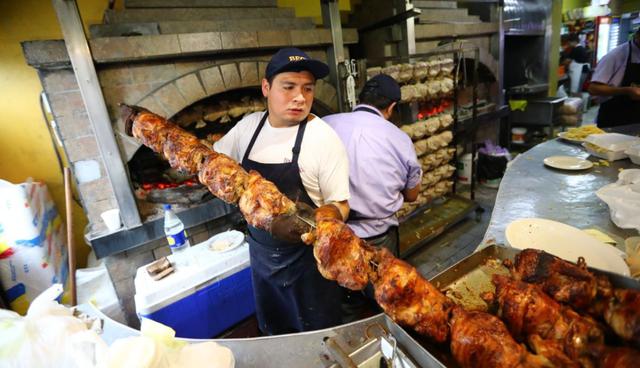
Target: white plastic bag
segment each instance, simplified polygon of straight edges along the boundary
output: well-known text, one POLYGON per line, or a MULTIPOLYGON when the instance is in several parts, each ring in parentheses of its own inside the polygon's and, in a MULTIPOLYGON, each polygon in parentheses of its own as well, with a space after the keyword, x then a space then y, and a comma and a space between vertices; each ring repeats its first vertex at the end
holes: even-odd
POLYGON ((611 219, 619 228, 633 228, 640 232, 640 169, 629 169, 620 172, 616 183, 610 184, 603 187, 596 192, 596 195, 608 205, 610 210, 611 219))
POLYGON ((0 279, 12 309, 21 314, 26 313, 29 304, 35 297, 54 283, 66 283, 68 271, 63 221, 59 215, 44 183, 30 181, 20 184, 13 184, 0 179, 0 279))
POLYGON ((83 321, 73 316, 74 312, 54 301, 62 292, 62 284, 56 284, 33 300, 25 318, 14 312, 6 310, 0 310, 0 359, 2 367, 12 368, 29 367, 63 367, 74 368, 95 367, 98 362, 104 360, 106 356, 107 346, 94 331, 89 330, 83 321))

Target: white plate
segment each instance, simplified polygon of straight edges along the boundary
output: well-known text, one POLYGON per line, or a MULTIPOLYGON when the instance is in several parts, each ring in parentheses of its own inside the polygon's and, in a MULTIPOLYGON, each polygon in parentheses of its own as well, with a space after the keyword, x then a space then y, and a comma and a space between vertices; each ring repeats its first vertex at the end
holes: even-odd
POLYGON ((207 248, 212 251, 217 252, 223 252, 228 251, 234 249, 239 246, 244 242, 245 238, 244 234, 241 232, 236 230, 232 230, 217 234, 209 239, 207 241, 207 248))
POLYGON ((580 139, 576 139, 568 138, 567 136, 567 132, 560 132, 559 134, 558 132, 558 137, 565 141, 575 144, 579 145, 583 143, 585 141, 580 139))
POLYGON ((513 248, 522 249, 530 248, 542 250, 574 263, 583 256, 588 266, 626 276, 630 275, 629 269, 622 257, 624 253, 613 246, 601 242, 593 237, 574 227, 559 222, 537 218, 517 219, 507 226, 505 233, 508 244, 513 248))
POLYGON ((543 161, 545 165, 558 169, 569 170, 584 170, 593 167, 593 163, 587 160, 575 157, 569 156, 551 156, 544 159, 543 161))

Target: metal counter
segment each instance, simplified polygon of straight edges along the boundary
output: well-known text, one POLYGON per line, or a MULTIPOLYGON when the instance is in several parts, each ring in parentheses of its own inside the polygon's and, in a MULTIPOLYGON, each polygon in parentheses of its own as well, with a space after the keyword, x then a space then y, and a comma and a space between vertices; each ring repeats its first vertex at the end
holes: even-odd
MULTIPOLYGON (((401 328, 386 315, 381 313, 366 319, 343 325, 321 330, 276 336, 234 339, 177 339, 193 343, 212 341, 229 348, 234 354, 237 368, 253 367, 260 368, 306 367, 319 368, 329 367, 335 363, 324 346, 325 338, 334 338, 345 353, 350 354, 368 340, 367 334, 374 335, 376 330, 381 326, 394 336, 397 341, 398 348, 420 367, 437 368, 445 367, 439 360, 428 352, 403 329, 401 328)), ((88 303, 77 306, 79 310, 90 316, 100 318, 103 322, 101 338, 109 345, 118 339, 140 335, 140 331, 129 327, 113 320, 88 303)))
POLYGON ((598 162, 599 158, 591 156, 581 147, 555 139, 538 145, 516 157, 509 165, 501 182, 491 219, 484 238, 478 249, 482 249, 491 244, 506 244, 505 229, 513 221, 520 218, 544 218, 564 223, 582 229, 595 228, 611 235, 624 238, 638 234, 633 230, 620 229, 611 221, 608 206, 596 196, 595 192, 603 186, 617 181, 618 174, 621 169, 640 168, 627 159, 610 162, 610 166, 598 166, 582 171, 566 171, 546 167, 543 163, 544 158, 556 155, 576 156, 598 162))

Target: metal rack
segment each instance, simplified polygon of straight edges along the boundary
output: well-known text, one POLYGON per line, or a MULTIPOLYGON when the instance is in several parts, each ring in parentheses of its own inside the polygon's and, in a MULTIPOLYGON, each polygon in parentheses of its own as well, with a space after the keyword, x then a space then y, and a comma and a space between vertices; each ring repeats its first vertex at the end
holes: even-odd
MULTIPOLYGON (((463 48, 443 48, 428 52, 408 56, 362 59, 357 62, 361 69, 360 75, 365 75, 360 81, 359 86, 363 85, 366 77, 365 70, 367 66, 382 66, 390 64, 412 63, 436 56, 452 55, 455 67, 453 75, 454 84, 452 100, 453 116, 453 124, 451 128, 453 139, 450 145, 457 150, 449 163, 456 167, 457 160, 460 153, 457 149, 461 136, 468 136, 472 140, 471 149, 472 158, 476 155, 475 137, 478 128, 477 124, 478 116, 477 97, 479 48, 467 46, 463 48), (471 81, 472 93, 471 117, 466 119, 465 126, 461 128, 459 119, 460 107, 458 103, 461 73, 469 73, 468 77, 462 79, 471 81), (465 54, 473 53, 473 70, 469 72, 464 67, 465 54)), ((399 252, 402 257, 406 257, 463 219, 479 207, 474 201, 475 195, 475 160, 472 160, 472 177, 470 183, 470 199, 465 198, 457 193, 457 171, 451 178, 453 182, 453 193, 442 198, 435 199, 424 205, 418 207, 409 214, 400 219, 401 236, 399 252), (413 227, 409 230, 401 230, 405 226, 413 227)), ((416 122, 418 102, 413 101, 401 104, 400 125, 416 122)))

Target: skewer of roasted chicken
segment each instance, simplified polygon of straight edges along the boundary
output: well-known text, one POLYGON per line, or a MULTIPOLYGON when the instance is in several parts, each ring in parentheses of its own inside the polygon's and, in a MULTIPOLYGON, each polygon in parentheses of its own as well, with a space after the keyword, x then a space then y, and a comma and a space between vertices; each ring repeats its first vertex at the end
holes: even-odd
MULTIPOLYGON (((436 288, 419 274, 415 268, 391 255, 386 249, 379 250, 369 246, 355 235, 347 225, 324 212, 331 209, 316 211, 316 228, 301 237, 307 243, 313 245, 319 271, 325 278, 336 281, 342 286, 354 290, 361 290, 371 281, 374 286, 376 299, 385 312, 402 325, 413 328, 439 342, 445 342, 449 336, 448 320, 453 303, 436 288)), ((172 165, 188 172, 197 171, 199 180, 217 197, 229 203, 238 203, 241 212, 249 224, 270 232, 275 218, 290 215, 296 211, 296 205, 279 191, 275 185, 253 170, 249 174, 234 160, 209 148, 205 151, 195 137, 147 110, 123 105, 123 112, 126 131, 156 152, 163 155, 172 165)))

